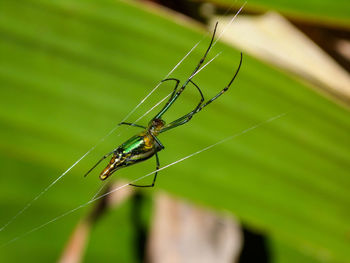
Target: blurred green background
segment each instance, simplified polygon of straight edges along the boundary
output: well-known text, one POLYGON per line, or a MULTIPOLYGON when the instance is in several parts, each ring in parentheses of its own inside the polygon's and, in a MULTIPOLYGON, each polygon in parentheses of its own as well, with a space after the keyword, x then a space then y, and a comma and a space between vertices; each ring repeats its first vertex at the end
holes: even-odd
MULTIPOLYGON (((0 196, 1 226, 6 222, 112 129, 133 109, 199 40, 203 39, 198 47, 171 76, 183 80, 187 77, 206 49, 209 41, 209 33, 203 40, 206 31, 190 23, 183 22, 132 1, 34 0, 20 1, 2 0, 0 4, 0 138, 0 196)), ((173 195, 219 212, 229 211, 248 227, 267 235, 272 256, 271 262, 349 262, 350 234, 350 194, 350 114, 347 108, 320 94, 296 78, 244 54, 242 68, 231 89, 223 96, 193 118, 190 123, 159 136, 166 149, 159 154, 163 166, 286 111, 287 115, 160 172, 155 189, 146 189, 145 223, 151 219, 152 196, 158 191, 164 190, 173 195)), ((92 209, 90 205, 6 246, 1 245, 89 200, 101 185, 96 171, 84 180, 82 176, 99 158, 136 132, 134 128, 121 127, 98 146, 68 174, 0 234, 0 262, 54 262, 59 258, 63 248, 79 219, 92 209)), ((136 234, 130 216, 130 202, 126 202, 120 208, 105 215, 95 227, 83 262, 138 262, 133 239, 136 234)), ((219 42, 211 51, 210 57, 222 51, 221 55, 194 78, 208 99, 212 97, 227 84, 238 66, 239 51, 219 42)), ((323 1, 321 6, 318 2, 296 1, 300 4, 292 7, 281 1, 263 1, 255 8, 284 6, 301 16, 306 13, 313 17, 327 17, 335 23, 350 25, 349 2, 323 1)), ((169 121, 186 112, 197 103, 198 95, 194 88, 189 88, 164 118, 169 121)), ((154 159, 118 172, 113 177, 131 180, 155 170, 154 159)), ((134 121, 171 90, 171 86, 163 85, 127 120, 134 121)), ((158 108, 139 122, 144 126, 158 108)), ((146 178, 141 183, 148 183, 152 178, 146 178)), ((253 0, 249 5, 254 8, 253 0)))

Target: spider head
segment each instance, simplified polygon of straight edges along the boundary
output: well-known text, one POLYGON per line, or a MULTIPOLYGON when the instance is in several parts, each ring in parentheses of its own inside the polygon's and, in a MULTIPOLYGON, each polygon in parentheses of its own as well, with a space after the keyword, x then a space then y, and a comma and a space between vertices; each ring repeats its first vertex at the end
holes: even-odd
POLYGON ((153 134, 157 135, 162 128, 164 127, 165 123, 165 121, 159 118, 155 118, 157 119, 153 119, 149 124, 149 129, 153 134))

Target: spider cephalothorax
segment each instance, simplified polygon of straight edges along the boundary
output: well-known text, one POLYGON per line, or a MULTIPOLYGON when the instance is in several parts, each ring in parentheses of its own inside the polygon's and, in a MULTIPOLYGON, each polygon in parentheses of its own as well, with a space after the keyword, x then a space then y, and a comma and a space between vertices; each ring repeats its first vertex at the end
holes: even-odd
POLYGON ((157 136, 161 130, 165 125, 165 121, 159 118, 155 118, 157 119, 153 119, 150 123, 149 126, 149 130, 153 135, 157 136))

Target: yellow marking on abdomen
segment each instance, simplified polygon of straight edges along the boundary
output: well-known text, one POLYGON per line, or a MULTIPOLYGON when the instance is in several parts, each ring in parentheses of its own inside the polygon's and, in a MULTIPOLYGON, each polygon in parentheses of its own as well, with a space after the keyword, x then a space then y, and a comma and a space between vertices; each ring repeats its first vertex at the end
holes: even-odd
POLYGON ((145 135, 143 139, 145 144, 145 148, 150 149, 148 148, 152 148, 154 143, 153 144, 154 140, 153 137, 150 135, 145 135))

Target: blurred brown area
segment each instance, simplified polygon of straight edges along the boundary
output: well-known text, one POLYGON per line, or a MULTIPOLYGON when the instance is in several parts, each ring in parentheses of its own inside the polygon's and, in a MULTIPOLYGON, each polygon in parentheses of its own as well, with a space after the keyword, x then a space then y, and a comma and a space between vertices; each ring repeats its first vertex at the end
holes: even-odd
POLYGON ((342 28, 337 28, 329 26, 309 23, 307 22, 302 23, 301 21, 291 21, 298 29, 306 35, 332 57, 336 61, 347 71, 350 72, 350 29, 342 28))
MULTIPOLYGON (((117 193, 115 192, 110 194, 103 198, 99 199, 90 212, 83 218, 78 223, 73 232, 69 238, 58 261, 60 263, 77 263, 83 261, 85 251, 88 244, 89 237, 94 224, 96 224, 103 214, 105 214, 109 208, 114 209, 127 200, 134 194, 134 188, 127 187, 122 189, 117 193)), ((115 184, 109 184, 102 188, 106 189, 100 194, 102 195, 108 192, 112 189, 118 188, 126 184, 124 181, 120 181, 115 184)), ((98 196, 99 190, 94 197, 98 196)))
POLYGON ((212 262, 223 263, 237 262, 239 257, 242 245, 242 231, 237 221, 231 217, 227 216, 218 215, 212 212, 173 198, 164 193, 157 195, 155 202, 155 210, 153 223, 148 245, 148 262, 157 263, 163 262, 174 263, 184 263, 197 262, 208 263, 212 262))
MULTIPOLYGON (((227 263, 238 262, 242 251, 243 241, 243 230, 237 221, 230 215, 219 215, 212 211, 207 210, 174 198, 165 193, 156 194, 154 201, 155 205, 150 228, 151 228, 150 234, 140 243, 137 250, 144 250, 139 252, 141 261, 153 263, 161 262, 174 263, 199 262, 205 263, 206 262, 227 263)), ((89 214, 82 218, 75 228, 66 245, 58 262, 63 263, 77 263, 83 261, 85 251, 88 245, 89 236, 93 227, 107 210, 114 209, 118 209, 118 206, 130 198, 137 196, 140 198, 139 192, 134 189, 129 187, 108 195, 100 200, 94 207, 89 214)), ((106 192, 124 184, 119 182, 119 183, 107 188, 106 192)), ((136 229, 139 223, 135 221, 134 224, 136 229)), ((133 214, 132 218, 140 218, 133 214)), ((141 209, 138 205, 134 209, 141 209)))

